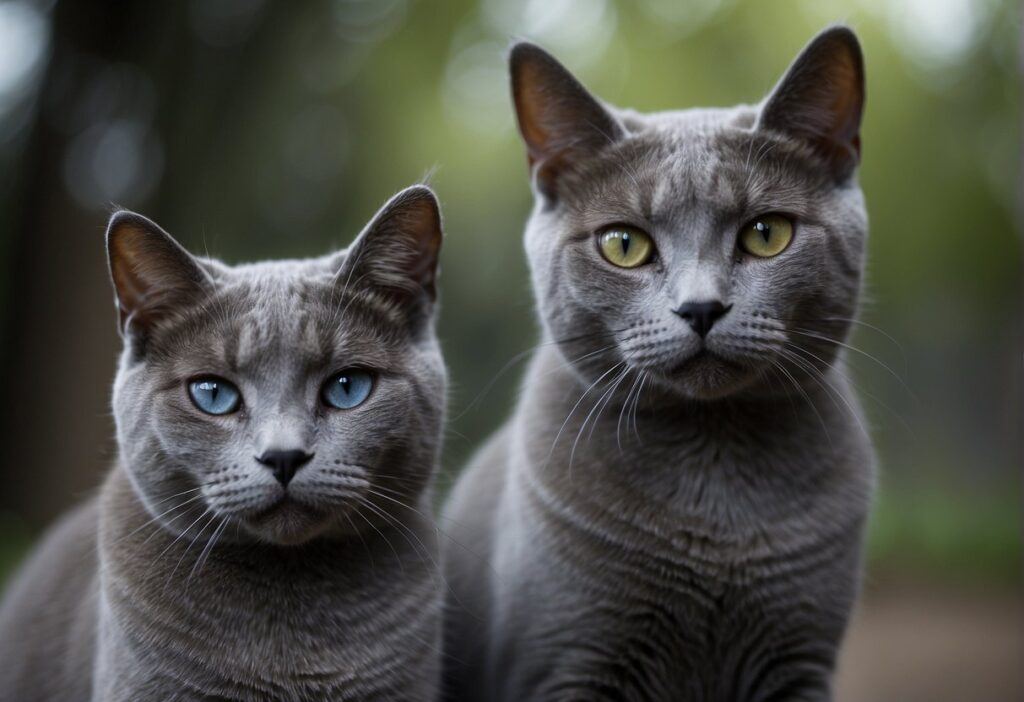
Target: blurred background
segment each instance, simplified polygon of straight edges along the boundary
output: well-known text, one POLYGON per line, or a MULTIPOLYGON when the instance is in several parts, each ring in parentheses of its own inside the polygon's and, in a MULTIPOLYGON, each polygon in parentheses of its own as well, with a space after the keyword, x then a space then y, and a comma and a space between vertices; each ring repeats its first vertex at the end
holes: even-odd
POLYGON ((866 306, 851 358, 881 457, 881 491, 872 525, 865 599, 857 612, 840 670, 840 700, 1021 700, 1022 626, 1020 537, 1022 329, 1020 137, 1021 39, 1019 10, 1010 0, 522 0, 344 0, 298 3, 257 0, 203 0, 151 3, 0 1, 0 335, 3 453, 0 465, 0 583, 54 516, 98 485, 114 453, 108 391, 119 343, 102 245, 105 218, 115 203, 152 216, 190 248, 234 261, 318 254, 345 245, 390 193, 428 175, 444 203, 448 236, 443 254, 441 334, 454 381, 443 488, 475 447, 509 413, 523 365, 512 360, 537 340, 521 242, 522 226, 530 205, 525 159, 513 127, 503 55, 512 37, 529 37, 553 51, 595 91, 614 104, 652 110, 758 101, 810 37, 828 22, 847 21, 859 32, 867 56, 868 92, 861 177, 872 222, 866 306))

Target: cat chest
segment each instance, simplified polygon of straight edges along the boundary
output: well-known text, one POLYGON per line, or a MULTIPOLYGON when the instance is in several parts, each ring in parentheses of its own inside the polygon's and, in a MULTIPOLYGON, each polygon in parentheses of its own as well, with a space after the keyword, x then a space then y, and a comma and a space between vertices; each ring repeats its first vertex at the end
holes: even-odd
POLYGON ((749 630, 752 621, 785 621, 796 610, 827 609, 837 596, 851 597, 853 588, 838 594, 827 584, 856 573, 860 530, 840 522, 809 529, 794 521, 747 530, 721 527, 698 518, 637 519, 635 513, 593 509, 557 501, 542 489, 531 488, 521 514, 520 528, 529 536, 522 542, 531 544, 530 553, 522 555, 537 564, 527 577, 550 579, 560 591, 576 594, 584 609, 621 614, 644 624, 641 628, 660 627, 669 637, 678 634, 704 648, 712 645, 717 636, 730 637, 730 629, 749 630))
POLYGON ((417 590, 386 594, 387 600, 340 596, 337 592, 276 593, 272 587, 261 593, 247 588, 228 593, 212 590, 202 599, 165 597, 158 601, 111 592, 106 633, 100 642, 114 664, 144 670, 151 680, 188 678, 203 694, 247 700, 284 699, 396 699, 398 691, 431 674, 434 663, 440 608, 434 599, 417 590))

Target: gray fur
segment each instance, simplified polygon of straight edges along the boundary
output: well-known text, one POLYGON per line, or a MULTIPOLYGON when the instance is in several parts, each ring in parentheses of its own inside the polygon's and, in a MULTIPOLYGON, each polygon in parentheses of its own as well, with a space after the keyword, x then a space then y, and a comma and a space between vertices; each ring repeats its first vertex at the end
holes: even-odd
POLYGON ((393 197, 347 251, 323 258, 235 266, 192 257, 153 223, 129 212, 113 215, 107 237, 125 342, 112 396, 120 457, 98 495, 54 528, 11 585, 0 608, 0 699, 21 702, 40 700, 152 701, 187 700, 433 700, 440 670, 441 592, 430 503, 445 408, 446 373, 434 332, 434 273, 442 234, 436 198, 420 185, 393 197), (334 410, 319 402, 320 387, 330 374, 352 365, 375 369, 377 381, 367 401, 352 410, 334 410), (244 406, 233 415, 213 416, 199 412, 187 396, 187 379, 209 372, 229 379, 241 388, 244 406), (304 450, 315 455, 284 489, 254 457, 271 448, 304 450))
POLYGON ((832 668, 859 582, 862 536, 873 487, 873 455, 856 399, 847 383, 842 347, 857 311, 867 230, 863 197, 854 177, 863 86, 859 47, 851 31, 835 27, 818 36, 763 105, 643 115, 598 104, 551 56, 528 43, 512 51, 513 91, 533 170, 536 203, 524 237, 543 333, 512 418, 471 462, 446 506, 446 526, 459 546, 447 550, 445 568, 453 593, 447 604, 445 685, 449 700, 562 700, 830 700, 832 668), (612 267, 599 256, 594 233, 614 222, 638 226, 653 235, 659 254, 649 265, 629 270, 612 267), (750 259, 737 250, 737 233, 744 223, 769 211, 789 213, 797 224, 791 245, 775 259, 750 259), (717 300, 733 305, 703 342, 672 310, 685 301, 717 300))

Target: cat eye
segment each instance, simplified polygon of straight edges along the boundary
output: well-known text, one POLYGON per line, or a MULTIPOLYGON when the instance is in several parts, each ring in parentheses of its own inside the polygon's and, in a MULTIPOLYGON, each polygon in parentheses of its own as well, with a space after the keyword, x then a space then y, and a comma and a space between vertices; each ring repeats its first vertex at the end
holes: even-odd
POLYGON ((787 248, 793 236, 793 224, 788 218, 777 214, 768 214, 757 218, 746 225, 740 232, 738 243, 740 249, 751 255, 762 258, 769 258, 779 254, 787 248))
POLYGON ((652 238, 643 230, 633 227, 622 225, 616 225, 603 231, 598 238, 599 249, 603 257, 609 262, 616 266, 624 268, 636 268, 649 262, 653 256, 655 248, 652 238))
POLYGON ((231 383, 221 378, 211 376, 195 380, 189 383, 188 388, 189 394, 196 407, 206 413, 213 415, 226 415, 237 410, 241 401, 240 391, 231 383))
POLYGON ((324 384, 321 390, 321 398, 324 403, 337 409, 351 409, 361 404, 368 396, 373 386, 373 377, 370 372, 360 369, 346 369, 332 376, 324 384))

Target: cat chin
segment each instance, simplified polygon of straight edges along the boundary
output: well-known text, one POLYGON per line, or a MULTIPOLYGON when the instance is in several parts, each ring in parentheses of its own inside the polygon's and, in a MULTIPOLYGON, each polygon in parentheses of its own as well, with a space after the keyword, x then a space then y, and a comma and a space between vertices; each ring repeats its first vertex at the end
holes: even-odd
POLYGON ((241 520, 242 527, 253 536, 262 541, 279 545, 297 545, 307 542, 324 534, 332 528, 334 520, 323 510, 289 499, 255 515, 241 520))
POLYGON ((702 352, 658 374, 660 382, 672 391, 688 399, 709 401, 722 399, 734 395, 748 387, 756 380, 756 374, 737 363, 717 354, 702 352))

